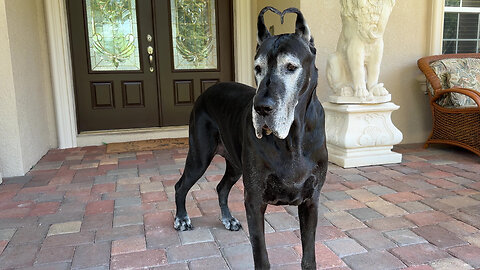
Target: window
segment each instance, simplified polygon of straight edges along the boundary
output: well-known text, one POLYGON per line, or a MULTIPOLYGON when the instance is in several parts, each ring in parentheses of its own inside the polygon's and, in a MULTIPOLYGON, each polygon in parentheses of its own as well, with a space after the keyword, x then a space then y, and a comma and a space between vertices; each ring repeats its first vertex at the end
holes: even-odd
POLYGON ((480 0, 445 0, 445 5, 444 24, 442 54, 463 53, 468 53, 479 52, 480 40, 479 24, 480 22, 479 18, 480 12, 480 0))

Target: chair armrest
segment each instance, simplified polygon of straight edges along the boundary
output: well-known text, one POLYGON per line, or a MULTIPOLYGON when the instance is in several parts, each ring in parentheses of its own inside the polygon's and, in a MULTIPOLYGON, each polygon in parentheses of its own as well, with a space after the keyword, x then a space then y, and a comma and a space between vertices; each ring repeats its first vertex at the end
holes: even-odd
POLYGON ((417 61, 417 64, 419 68, 424 74, 427 80, 431 85, 434 90, 435 94, 438 91, 442 90, 441 82, 437 75, 433 70, 429 64, 433 61, 427 57, 424 58, 422 58, 417 61))
POLYGON ((441 91, 442 89, 441 81, 433 70, 430 66, 431 63, 435 61, 440 60, 452 58, 480 58, 480 53, 461 53, 459 54, 451 54, 435 55, 423 57, 418 60, 417 64, 419 68, 424 74, 427 80, 431 85, 434 91, 436 97, 437 91, 441 91))
POLYGON ((435 94, 432 98, 431 102, 433 103, 434 102, 445 94, 450 93, 458 93, 463 94, 469 97, 473 100, 474 100, 476 104, 478 109, 480 110, 480 94, 476 91, 471 89, 465 88, 451 88, 449 89, 443 89, 437 90, 436 89, 435 94))

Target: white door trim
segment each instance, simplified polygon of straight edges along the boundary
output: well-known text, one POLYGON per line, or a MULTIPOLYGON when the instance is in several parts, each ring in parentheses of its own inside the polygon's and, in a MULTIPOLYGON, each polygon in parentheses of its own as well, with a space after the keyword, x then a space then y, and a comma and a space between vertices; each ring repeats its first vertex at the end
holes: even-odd
POLYGON ((77 124, 75 106, 74 90, 73 85, 72 62, 70 50, 67 15, 65 0, 49 0, 45 2, 45 15, 47 24, 50 64, 52 85, 54 94, 54 101, 58 147, 62 149, 69 148, 77 146, 77 124))
POLYGON ((253 43, 252 22, 254 21, 252 15, 252 0, 234 0, 233 14, 234 26, 234 35, 235 75, 235 81, 243 83, 254 87, 253 72, 253 50, 254 52, 253 43))
MULTIPOLYGON (((58 147, 62 149, 74 147, 78 145, 77 139, 78 135, 73 82, 72 63, 69 40, 67 13, 65 0, 47 0, 45 3, 45 14, 47 25, 52 85, 54 94, 54 103, 56 118, 56 123, 58 142, 58 147)), ((252 67, 253 65, 253 40, 252 31, 251 0, 233 0, 234 32, 235 80, 249 85, 253 85, 252 67)), ((109 141, 107 136, 104 140, 109 141)))

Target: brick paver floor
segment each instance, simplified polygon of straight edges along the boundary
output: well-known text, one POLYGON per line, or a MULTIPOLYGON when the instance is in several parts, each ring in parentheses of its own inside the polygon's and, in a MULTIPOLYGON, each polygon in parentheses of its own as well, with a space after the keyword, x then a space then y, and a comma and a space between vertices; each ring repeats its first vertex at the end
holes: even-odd
MULTIPOLYGON (((187 149, 181 149, 114 154, 107 154, 104 146, 49 151, 25 177, 6 178, 0 186, 0 269, 252 269, 253 264, 243 203, 243 186, 240 180, 232 190, 229 203, 233 213, 245 225, 241 231, 228 232, 219 221, 219 210, 215 188, 225 168, 224 159, 216 157, 206 173, 192 189, 187 198, 187 207, 194 226, 194 231, 178 232, 173 229, 174 187, 183 170, 187 149)), ((344 169, 330 163, 326 184, 322 191, 316 246, 318 269, 474 269, 480 267, 480 158, 459 148, 435 146, 425 150, 419 145, 401 145, 394 149, 404 154, 401 164, 344 169)), ((300 269, 301 248, 296 207, 270 206, 266 214, 266 239, 270 261, 273 269, 300 269)))

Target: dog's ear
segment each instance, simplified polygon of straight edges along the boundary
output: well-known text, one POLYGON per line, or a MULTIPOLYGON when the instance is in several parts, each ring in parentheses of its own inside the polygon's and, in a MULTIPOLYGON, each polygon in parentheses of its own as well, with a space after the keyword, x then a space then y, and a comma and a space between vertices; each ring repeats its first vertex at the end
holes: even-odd
POLYGON ((283 25, 283 23, 285 14, 289 13, 293 13, 297 14, 296 22, 295 27, 295 34, 299 35, 301 37, 308 43, 313 43, 313 40, 311 36, 310 30, 308 26, 305 21, 303 14, 296 8, 292 7, 284 10, 281 15, 281 21, 283 25))
POLYGON ((257 42, 258 46, 262 44, 264 40, 270 37, 271 37, 271 35, 264 23, 264 13, 270 10, 271 11, 281 16, 282 14, 280 11, 270 6, 265 6, 260 12, 258 16, 257 27, 257 42))

